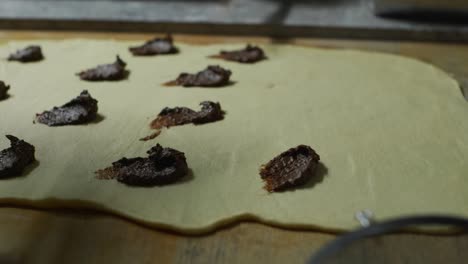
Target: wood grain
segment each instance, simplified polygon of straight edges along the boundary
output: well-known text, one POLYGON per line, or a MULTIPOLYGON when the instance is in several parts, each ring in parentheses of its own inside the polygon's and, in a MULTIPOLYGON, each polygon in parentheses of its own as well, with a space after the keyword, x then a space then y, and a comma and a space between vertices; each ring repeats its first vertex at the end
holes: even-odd
POLYGON ((209 235, 201 236, 183 236, 150 229, 122 219, 102 214, 79 212, 38 211, 29 209, 9 208, 0 208, 0 263, 75 263, 249 263, 258 261, 272 263, 278 263, 288 260, 295 262, 304 262, 310 254, 324 243, 333 239, 335 235, 309 232, 291 231, 273 228, 256 223, 244 223, 223 229, 209 235))
MULTIPOLYGON (((153 230, 119 218, 98 213, 63 211, 43 211, 15 208, 0 208, 0 263, 7 263, 305 263, 308 258, 321 247, 335 238, 335 235, 317 232, 293 231, 275 228, 256 223, 242 223, 219 230, 212 234, 201 236, 182 236, 158 230, 153 230)), ((408 234, 397 234, 359 244, 354 247, 352 256, 356 263, 401 263, 402 259, 412 258, 412 263, 461 263, 468 258, 468 235, 454 236, 435 236, 408 234)))
MULTIPOLYGON (((242 223, 221 229, 214 233, 202 236, 183 236, 159 230, 154 230, 120 218, 98 213, 67 211, 42 211, 23 208, 1 207, 0 212, 0 263, 304 263, 311 255, 328 242, 334 239, 337 235, 310 231, 285 230, 251 222, 242 223)), ((320 39, 276 39, 260 37, 249 37, 186 35, 175 35, 176 41, 180 41, 201 44, 226 42, 283 43, 338 48, 354 48, 399 54, 417 58, 434 64, 452 74, 464 87, 468 87, 468 46, 455 44, 363 41, 320 39)), ((409 234, 391 235, 387 240, 388 245, 382 250, 382 242, 375 241, 361 244, 356 250, 361 264, 371 256, 379 259, 379 263, 401 263, 406 254, 421 256, 415 263, 465 263, 468 245, 468 235, 458 236, 433 236, 409 234), (424 258, 429 253, 433 253, 430 258, 424 258)), ((57 39, 80 38, 103 39, 141 40, 153 37, 153 35, 145 34, 61 32, 0 31, 0 42, 12 40, 57 39)))

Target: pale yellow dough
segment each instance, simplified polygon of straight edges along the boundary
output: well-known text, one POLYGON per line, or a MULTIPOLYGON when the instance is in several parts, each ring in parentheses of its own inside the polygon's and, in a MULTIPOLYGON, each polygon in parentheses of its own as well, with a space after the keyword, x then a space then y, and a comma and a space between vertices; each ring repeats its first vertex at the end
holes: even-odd
MULTIPOLYGON (((206 58, 222 49, 242 48, 244 44, 201 46, 191 46, 178 43, 181 53, 176 55, 149 57, 132 57, 126 48, 139 42, 68 40, 8 43, 0 48, 0 57, 28 44, 40 44, 46 59, 38 63, 23 64, 2 60, 0 64, 0 78, 11 85, 10 98, 0 102, 0 134, 13 134, 35 145, 39 165, 23 177, 0 181, 0 202, 4 204, 18 203, 41 207, 90 207, 109 211, 151 225, 192 233, 208 231, 219 225, 239 219, 254 219, 287 227, 318 228, 332 230, 347 230, 359 225, 354 218, 356 210, 371 209, 378 219, 425 213, 446 213, 468 217, 468 107, 455 80, 446 73, 430 65, 413 59, 391 55, 349 50, 330 50, 283 45, 262 45, 269 59, 252 65, 247 65, 206 58), (122 157, 146 156, 145 152, 157 143, 185 152, 192 175, 179 183, 162 187, 146 188, 129 187, 114 181, 95 180, 93 171, 106 167, 122 157), (267 194, 258 173, 259 167, 281 152, 299 144, 311 145, 318 153, 328 172, 320 182, 290 192, 267 194), (185 106, 195 108, 203 100, 219 101, 227 113, 223 121, 199 126, 187 125, 164 130, 154 141, 142 142, 137 140, 151 132, 147 126, 163 107, 185 106), (53 127, 32 123, 35 113, 63 104, 78 95, 85 88, 99 101, 99 113, 104 117, 102 121, 88 125, 53 127), (232 70, 234 85, 221 89, 165 87, 160 84, 174 78, 182 71, 195 72, 210 64, 218 64, 232 70), (126 61, 131 72, 129 79, 124 81, 91 83, 79 80, 75 73, 98 64, 113 62, 117 53, 126 61)), ((1 138, 0 149, 8 146, 7 138, 1 138)))

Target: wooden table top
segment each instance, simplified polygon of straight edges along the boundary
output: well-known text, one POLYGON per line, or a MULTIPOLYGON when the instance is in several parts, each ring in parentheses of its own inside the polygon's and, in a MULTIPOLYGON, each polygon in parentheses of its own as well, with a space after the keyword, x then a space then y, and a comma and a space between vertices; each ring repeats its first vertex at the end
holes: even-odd
MULTIPOLYGON (((324 233, 317 231, 281 229, 254 222, 243 222, 223 228, 213 233, 199 236, 186 236, 149 228, 121 218, 97 212, 65 210, 36 210, 25 208, 0 207, 0 263, 304 263, 311 255, 328 242, 336 238, 336 234, 324 233)), ((361 41, 322 39, 279 39, 258 37, 208 36, 202 35, 174 35, 175 40, 199 44, 228 42, 283 43, 339 48, 353 48, 393 53, 413 57, 432 63, 453 75, 463 87, 468 87, 468 45, 435 43, 395 42, 361 41)), ((421 258, 418 263, 467 263, 468 235, 444 236, 409 234, 396 234, 388 237, 393 245, 379 254, 379 263, 401 263, 404 252, 423 256, 423 252, 428 250, 442 252, 446 254, 435 254, 430 260, 421 258)), ((0 42, 12 40, 57 39, 79 38, 140 40, 154 37, 148 34, 122 33, 2 31, 0 31, 0 42)), ((363 259, 377 248, 378 243, 367 243, 359 247, 363 259)))

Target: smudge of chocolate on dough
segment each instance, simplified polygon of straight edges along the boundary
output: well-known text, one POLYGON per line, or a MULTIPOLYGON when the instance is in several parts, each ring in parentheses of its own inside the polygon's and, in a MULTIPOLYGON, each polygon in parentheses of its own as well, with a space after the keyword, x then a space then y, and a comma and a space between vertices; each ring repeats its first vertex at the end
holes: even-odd
POLYGON ((175 80, 165 83, 166 86, 172 86, 195 87, 219 87, 224 86, 229 84, 231 73, 231 71, 223 68, 219 66, 215 66, 211 65, 205 69, 194 74, 188 73, 181 73, 175 80))
POLYGON ((224 112, 221 108, 220 104, 213 102, 209 101, 205 101, 200 103, 201 107, 202 106, 200 111, 195 111, 189 108, 185 107, 177 107, 171 108, 167 107, 162 110, 155 119, 151 122, 150 127, 156 130, 156 132, 148 136, 141 139, 140 140, 144 141, 148 140, 153 139, 158 136, 161 132, 161 128, 168 128, 173 126, 177 126, 191 123, 196 124, 202 124, 206 123, 215 122, 224 118, 224 112))
POLYGON ((53 107, 53 109, 36 115, 37 122, 51 126, 58 126, 80 124, 88 123, 92 121, 96 118, 98 109, 98 101, 90 96, 87 90, 83 90, 79 96, 73 99, 69 102, 65 104, 60 107, 53 107))
POLYGON ((284 152, 274 158, 266 164, 261 166, 260 175, 265 184, 264 188, 270 192, 280 191, 305 184, 312 178, 319 163, 320 157, 311 147, 304 145, 300 145, 284 152))
POLYGON ((22 49, 17 50, 16 52, 9 55, 8 60, 9 61, 17 61, 25 63, 28 62, 34 62, 38 61, 43 60, 44 57, 42 53, 41 47, 36 45, 32 45, 26 47, 22 49))
POLYGON ((10 141, 11 147, 0 151, 0 179, 10 178, 13 177, 20 176, 25 168, 29 165, 35 161, 35 147, 32 145, 11 135, 5 135, 10 141))
POLYGON ((266 57, 263 50, 257 46, 252 46, 249 44, 243 49, 230 51, 226 51, 222 50, 218 55, 209 56, 212 58, 219 58, 230 61, 234 61, 242 63, 253 63, 266 59, 266 57))
POLYGON ((155 138, 161 134, 161 130, 157 130, 151 134, 145 137, 141 138, 140 137, 140 141, 146 141, 151 140, 155 138))
POLYGON ((158 144, 149 150, 147 159, 139 157, 135 158, 123 158, 113 163, 111 167, 96 171, 97 179, 115 179, 120 182, 132 186, 152 186, 169 184, 177 181, 183 177, 188 173, 188 167, 184 153, 171 148, 164 148, 158 144))
POLYGON ((88 81, 116 81, 124 79, 128 76, 129 72, 125 68, 127 64, 117 55, 115 63, 99 65, 93 68, 82 71, 76 74, 83 80, 88 81))
POLYGON ((163 38, 155 38, 146 42, 140 46, 130 47, 129 50, 133 55, 138 56, 151 56, 156 55, 173 54, 178 53, 178 48, 173 45, 173 40, 170 34, 163 38))
POLYGON ((10 88, 10 86, 5 84, 3 81, 0 81, 0 100, 2 100, 6 98, 7 98, 7 92, 10 88))

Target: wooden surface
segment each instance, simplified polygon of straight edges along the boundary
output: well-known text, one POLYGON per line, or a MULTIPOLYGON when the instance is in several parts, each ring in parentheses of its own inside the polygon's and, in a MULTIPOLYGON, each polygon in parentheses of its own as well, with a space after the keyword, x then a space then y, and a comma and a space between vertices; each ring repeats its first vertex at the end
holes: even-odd
MULTIPOLYGON (((185 236, 148 228, 120 218, 95 212, 76 212, 71 210, 51 211, 42 211, 23 208, 0 207, 0 263, 303 263, 319 248, 337 236, 314 231, 287 230, 275 228, 258 223, 247 222, 223 228, 214 233, 201 236, 185 236)), ((450 73, 464 86, 468 88, 468 46, 453 44, 416 43, 404 42, 383 42, 311 39, 281 39, 176 35, 175 40, 199 44, 221 42, 290 43, 341 48, 355 48, 387 52, 409 56, 433 63, 450 73)), ((436 236, 407 234, 391 235, 386 241, 391 244, 379 252, 378 263, 402 263, 403 256, 408 254, 420 256, 419 261, 410 263, 467 263, 468 235, 456 236, 436 236), (429 259, 424 257, 429 253, 441 252, 438 254, 432 254, 429 259)), ((30 32, 0 31, 0 41, 17 40, 84 38, 148 39, 153 36, 146 34, 87 33, 73 32, 30 32)), ((382 241, 375 243, 365 243, 356 248, 362 258, 359 263, 373 252, 382 247, 382 241)))

